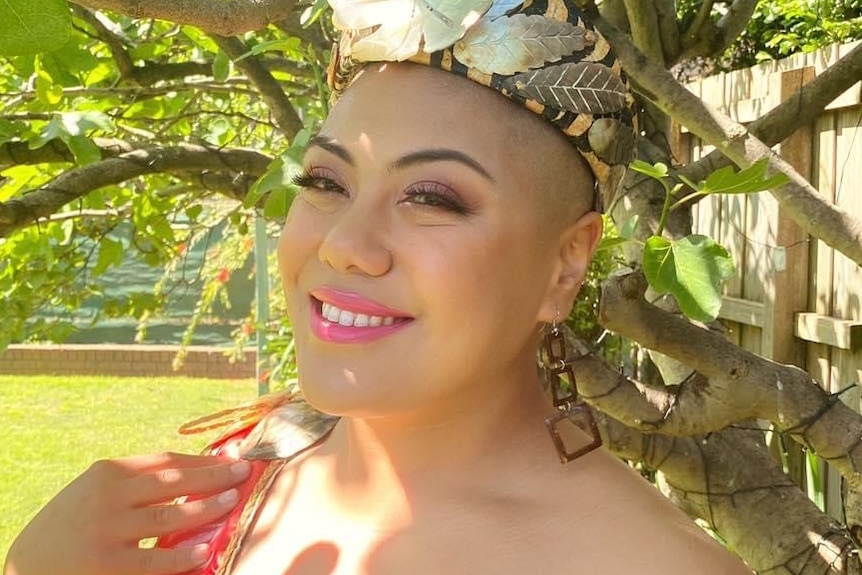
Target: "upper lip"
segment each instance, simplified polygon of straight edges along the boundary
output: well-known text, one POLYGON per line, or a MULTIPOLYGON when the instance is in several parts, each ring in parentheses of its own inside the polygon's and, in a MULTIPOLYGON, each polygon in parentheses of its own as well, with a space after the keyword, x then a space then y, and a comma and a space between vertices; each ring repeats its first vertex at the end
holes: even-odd
POLYGON ((412 317, 404 312, 384 305, 355 292, 339 289, 329 286, 322 286, 311 291, 310 295, 321 302, 328 303, 340 309, 366 315, 386 317, 407 318, 412 317))

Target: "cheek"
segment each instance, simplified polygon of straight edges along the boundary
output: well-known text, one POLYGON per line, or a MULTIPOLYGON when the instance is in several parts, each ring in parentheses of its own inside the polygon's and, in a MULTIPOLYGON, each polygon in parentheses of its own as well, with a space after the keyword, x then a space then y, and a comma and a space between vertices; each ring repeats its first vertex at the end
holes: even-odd
POLYGON ((448 310, 447 321, 454 320, 471 329, 484 329, 506 323, 510 320, 521 323, 520 311, 529 316, 527 311, 537 299, 537 278, 541 275, 534 264, 540 254, 528 255, 531 250, 524 244, 521 234, 513 233, 511 228, 498 234, 498 227, 485 227, 472 234, 458 236, 457 241, 430 246, 426 245, 422 251, 424 258, 422 263, 415 256, 412 263, 421 268, 423 279, 417 283, 425 294, 426 299, 442 304, 444 309, 448 310), (469 317, 469 326, 462 323, 469 317))
POLYGON ((280 234, 277 253, 280 272, 286 295, 290 295, 291 289, 305 264, 313 258, 317 258, 317 247, 319 243, 318 233, 314 224, 314 220, 308 212, 308 208, 301 199, 297 198, 292 205, 280 234))

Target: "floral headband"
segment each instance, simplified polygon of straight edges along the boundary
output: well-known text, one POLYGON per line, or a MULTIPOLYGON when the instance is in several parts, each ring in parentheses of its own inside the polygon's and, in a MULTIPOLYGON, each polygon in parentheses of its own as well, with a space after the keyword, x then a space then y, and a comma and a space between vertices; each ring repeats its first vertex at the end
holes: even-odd
POLYGON ((620 185, 628 163, 634 158, 635 130, 634 100, 619 62, 613 54, 608 43, 585 18, 571 0, 328 0, 334 11, 333 22, 342 35, 334 47, 328 78, 335 100, 349 86, 365 62, 410 61, 445 70, 491 88, 539 115, 562 131, 586 160, 595 176, 599 193, 596 198, 597 207, 610 202, 620 185))

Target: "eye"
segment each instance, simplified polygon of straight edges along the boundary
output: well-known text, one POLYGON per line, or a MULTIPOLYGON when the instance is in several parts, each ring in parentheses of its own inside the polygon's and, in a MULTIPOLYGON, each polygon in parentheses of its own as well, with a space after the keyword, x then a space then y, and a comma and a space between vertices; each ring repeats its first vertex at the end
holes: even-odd
POLYGON ((447 211, 460 215, 470 215, 472 211, 457 195, 455 192, 448 187, 435 182, 421 182, 410 187, 404 192, 405 198, 403 201, 418 206, 447 211))
POLYGON ((326 193, 334 193, 347 195, 347 191, 336 180, 321 173, 308 170, 293 177, 292 182, 294 186, 306 190, 311 190, 326 193))

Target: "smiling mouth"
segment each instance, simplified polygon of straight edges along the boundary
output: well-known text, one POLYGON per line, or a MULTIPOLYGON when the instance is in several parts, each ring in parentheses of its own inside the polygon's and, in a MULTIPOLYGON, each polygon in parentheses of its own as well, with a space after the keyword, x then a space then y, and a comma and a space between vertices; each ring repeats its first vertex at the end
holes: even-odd
POLYGON ((322 318, 332 324, 336 324, 343 327, 366 328, 386 327, 409 322, 411 318, 404 317, 373 315, 361 313, 337 307, 333 304, 319 300, 316 298, 312 297, 313 302, 322 318))

